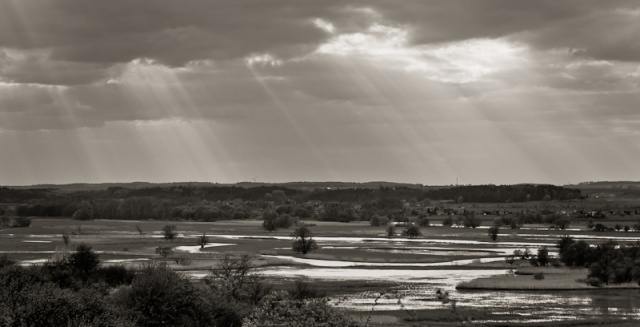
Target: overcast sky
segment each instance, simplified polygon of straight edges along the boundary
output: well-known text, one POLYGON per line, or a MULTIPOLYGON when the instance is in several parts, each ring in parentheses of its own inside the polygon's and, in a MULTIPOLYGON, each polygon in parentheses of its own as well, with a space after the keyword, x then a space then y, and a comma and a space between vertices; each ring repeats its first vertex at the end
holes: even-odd
POLYGON ((146 181, 151 182, 206 181, 212 182, 355 181, 390 181, 429 184, 460 184, 564 183, 594 180, 640 180, 640 1, 421 0, 313 1, 178 0, 0 0, 0 186, 45 183, 146 181))

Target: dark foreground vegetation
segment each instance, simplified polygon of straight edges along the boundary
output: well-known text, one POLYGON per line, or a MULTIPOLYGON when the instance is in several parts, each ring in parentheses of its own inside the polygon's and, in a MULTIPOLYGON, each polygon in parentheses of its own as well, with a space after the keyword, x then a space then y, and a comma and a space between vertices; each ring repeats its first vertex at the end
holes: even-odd
POLYGON ((162 264, 146 264, 135 270, 121 266, 101 266, 99 258, 89 246, 82 244, 73 252, 64 251, 57 253, 56 257, 43 265, 25 267, 19 266, 6 256, 0 257, 0 325, 7 326, 198 326, 357 326, 356 322, 321 298, 313 298, 317 294, 309 286, 302 283, 288 291, 276 291, 251 274, 251 265, 248 257, 224 256, 203 282, 192 282, 162 264))

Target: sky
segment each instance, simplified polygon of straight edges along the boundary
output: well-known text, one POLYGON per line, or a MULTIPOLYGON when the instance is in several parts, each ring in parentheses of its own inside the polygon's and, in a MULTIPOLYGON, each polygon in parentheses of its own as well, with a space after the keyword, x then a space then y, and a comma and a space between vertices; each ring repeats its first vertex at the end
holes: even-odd
POLYGON ((317 1, 175 0, 0 0, 0 185, 87 182, 186 182, 387 181, 433 185, 460 184, 570 183, 605 180, 640 180, 640 5, 639 1, 597 0, 418 0, 317 1))

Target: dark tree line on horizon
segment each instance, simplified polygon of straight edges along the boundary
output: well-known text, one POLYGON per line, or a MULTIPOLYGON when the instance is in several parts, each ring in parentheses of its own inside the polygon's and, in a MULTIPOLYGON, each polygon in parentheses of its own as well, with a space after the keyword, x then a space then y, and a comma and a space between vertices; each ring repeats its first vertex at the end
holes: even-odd
POLYGON ((311 217, 313 210, 302 204, 307 203, 321 204, 324 208, 322 220, 351 221, 357 216, 346 204, 361 204, 369 213, 398 211, 403 201, 445 201, 462 203, 477 202, 503 203, 508 202, 569 200, 582 198, 580 191, 552 185, 479 185, 424 190, 410 187, 352 188, 331 190, 321 189, 310 191, 272 186, 264 186, 245 188, 236 186, 228 187, 217 186, 196 188, 183 186, 169 187, 154 187, 134 189, 113 187, 103 190, 64 192, 48 189, 20 189, 0 188, 0 215, 67 217, 73 216, 81 220, 97 218, 138 219, 177 219, 211 221, 229 219, 245 219, 274 205, 295 204, 288 213, 302 218, 311 217))

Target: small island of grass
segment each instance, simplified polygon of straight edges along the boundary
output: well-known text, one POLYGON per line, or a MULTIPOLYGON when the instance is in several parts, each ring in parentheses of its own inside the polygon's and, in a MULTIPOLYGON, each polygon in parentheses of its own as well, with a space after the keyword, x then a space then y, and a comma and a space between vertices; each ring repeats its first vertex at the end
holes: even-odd
POLYGON ((513 275, 505 276, 497 276, 484 278, 480 278, 458 284, 456 288, 462 290, 570 290, 584 290, 605 288, 609 289, 614 288, 619 289, 640 288, 637 283, 627 283, 593 286, 587 283, 589 270, 585 268, 549 267, 527 267, 517 270, 513 275))

